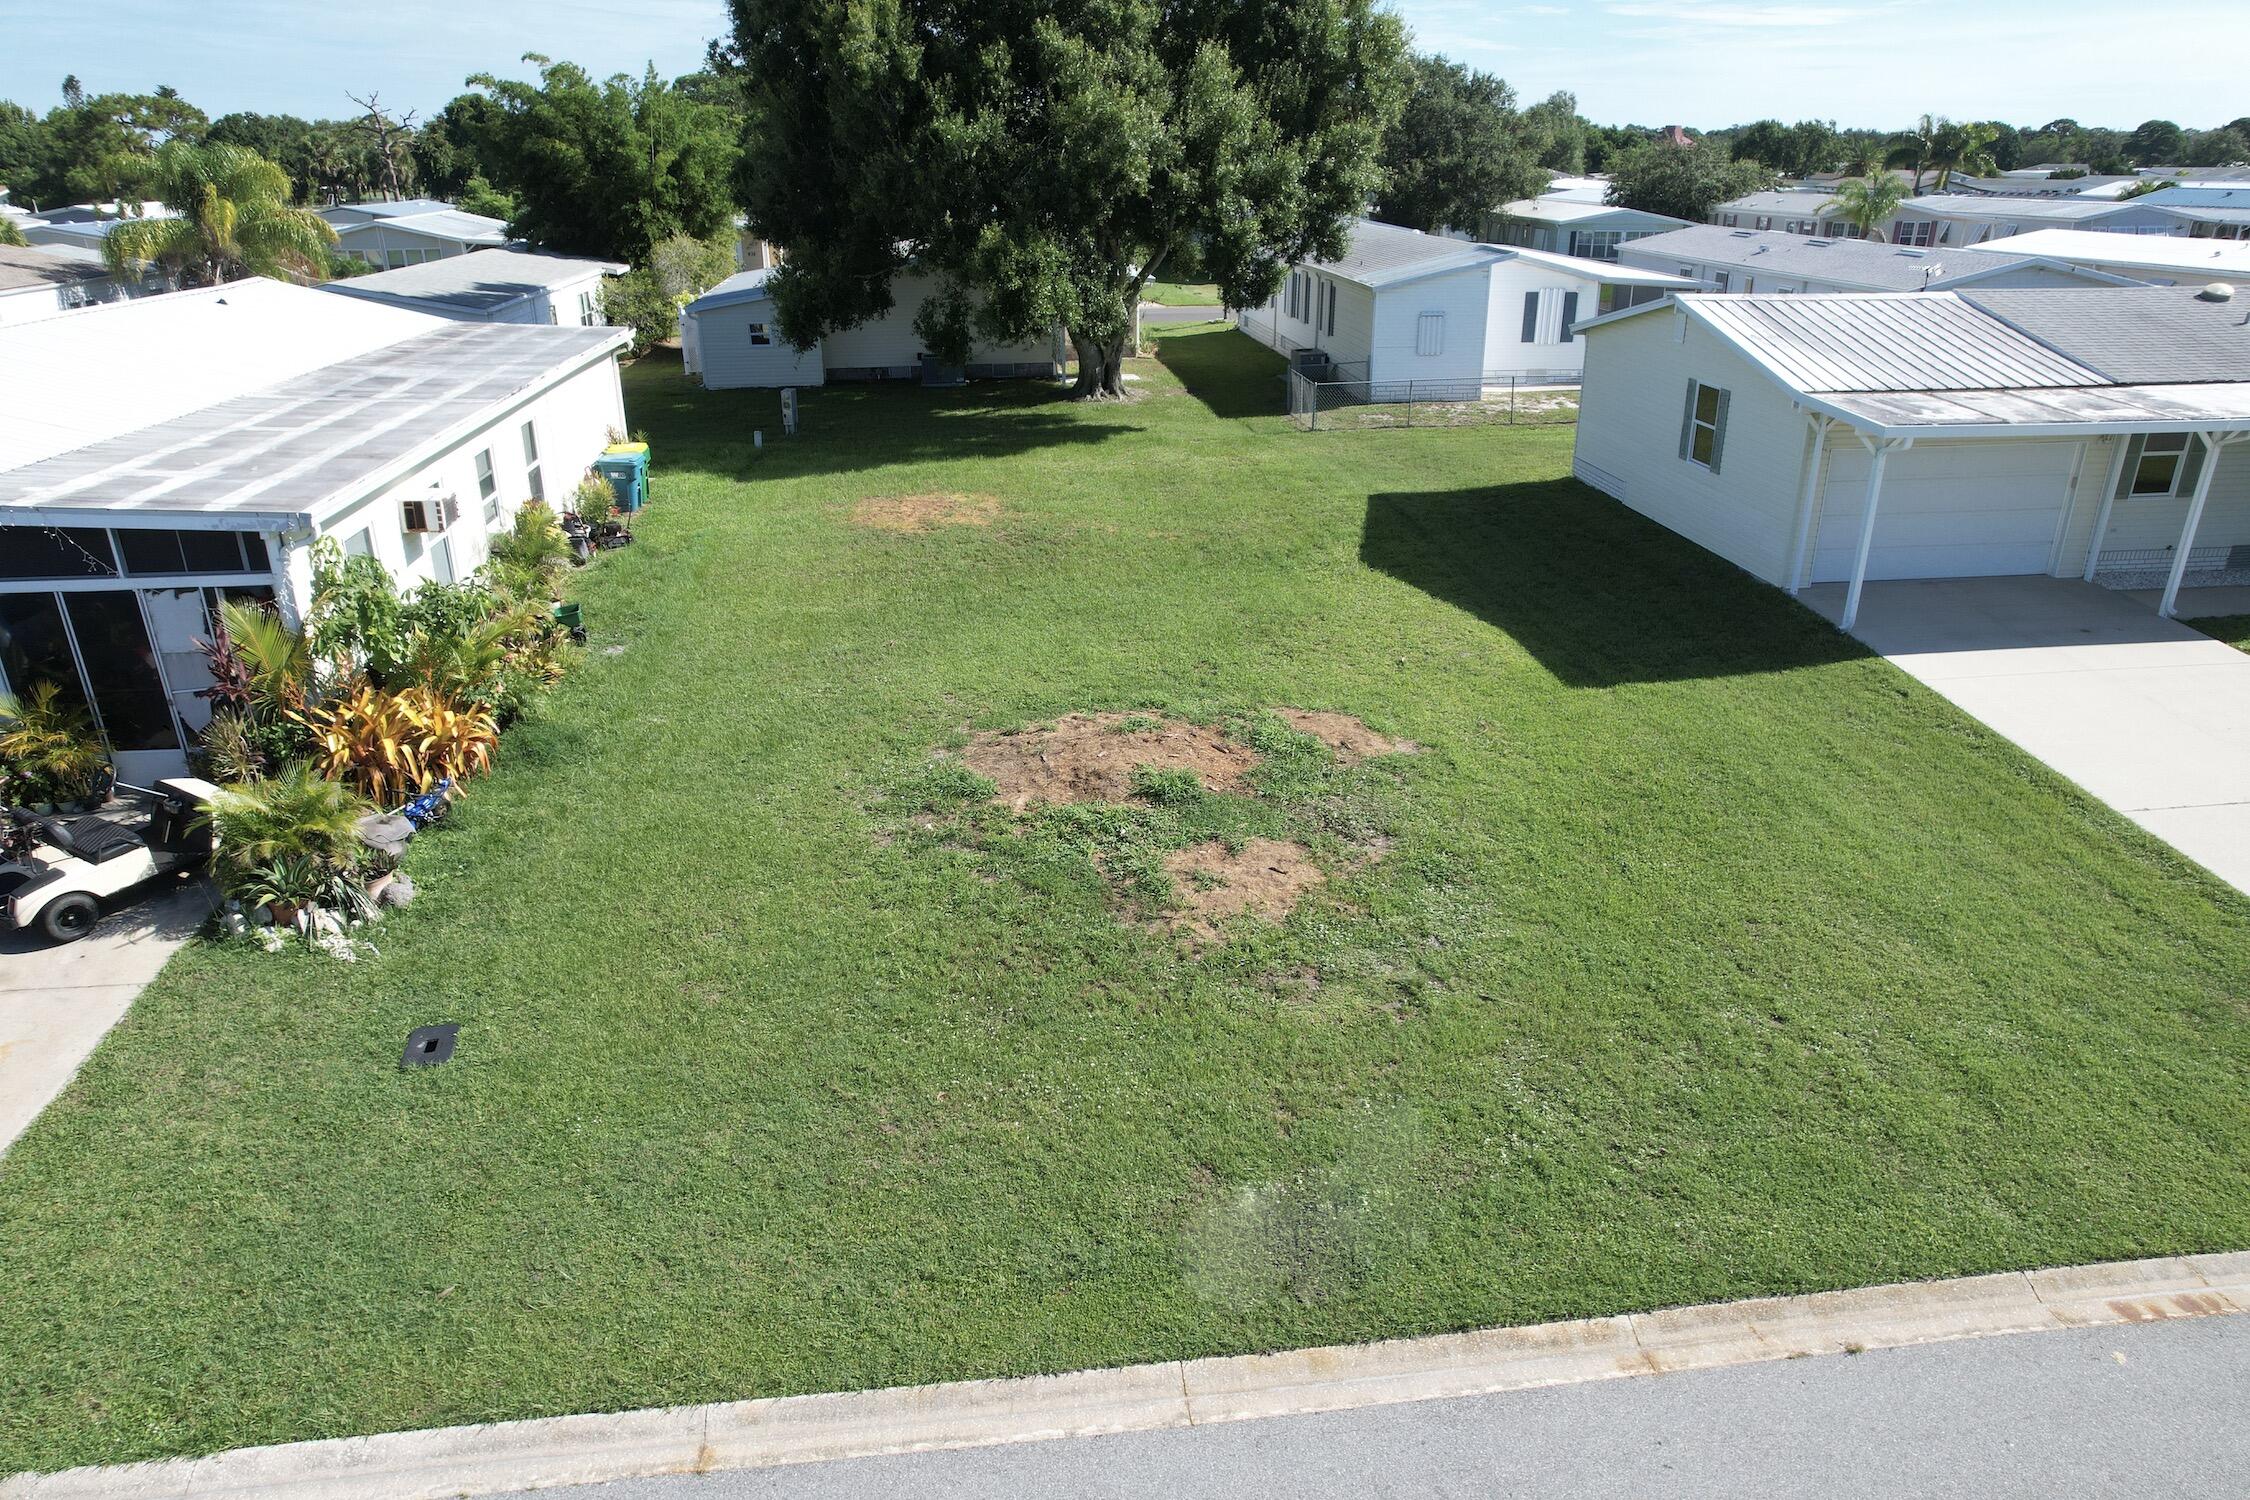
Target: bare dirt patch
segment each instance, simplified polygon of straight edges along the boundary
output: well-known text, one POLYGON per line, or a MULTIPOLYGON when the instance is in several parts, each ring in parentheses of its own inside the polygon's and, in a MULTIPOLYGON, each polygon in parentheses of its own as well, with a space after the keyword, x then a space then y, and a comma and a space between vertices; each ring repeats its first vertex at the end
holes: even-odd
POLYGON ((1001 505, 997 496, 957 492, 933 492, 916 494, 869 497, 856 502, 851 512, 852 523, 865 528, 902 533, 924 533, 946 526, 989 526, 998 519, 1001 505))
POLYGON ((1329 747, 1342 764, 1355 764, 1369 758, 1398 754, 1418 753, 1422 747, 1409 740, 1392 738, 1376 733, 1355 716, 1331 711, 1311 711, 1281 707, 1276 714, 1300 732, 1310 735, 1329 747))
POLYGON ((1325 881, 1325 874, 1312 862, 1311 851, 1299 843, 1255 838, 1233 852, 1218 840, 1199 844, 1167 855, 1163 866, 1175 881, 1180 910, 1173 914, 1168 925, 1208 942, 1222 939, 1221 923, 1246 913, 1268 921, 1279 921, 1292 911, 1305 891, 1325 881))
POLYGON ((1123 803, 1133 798, 1135 770, 1184 770, 1194 774, 1207 791, 1234 790, 1259 760, 1257 753, 1227 738, 1219 729, 1148 714, 1068 714, 1049 727, 978 734, 961 753, 963 764, 996 784, 995 800, 1021 812, 1038 803, 1123 803))

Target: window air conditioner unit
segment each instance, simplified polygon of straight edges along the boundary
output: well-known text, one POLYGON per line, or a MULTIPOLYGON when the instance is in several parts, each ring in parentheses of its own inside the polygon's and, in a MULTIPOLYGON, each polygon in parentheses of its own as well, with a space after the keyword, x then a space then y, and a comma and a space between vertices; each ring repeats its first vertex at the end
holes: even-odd
POLYGON ((402 501, 402 525, 405 532, 428 534, 443 532, 459 518, 459 503, 456 497, 448 495, 402 501))

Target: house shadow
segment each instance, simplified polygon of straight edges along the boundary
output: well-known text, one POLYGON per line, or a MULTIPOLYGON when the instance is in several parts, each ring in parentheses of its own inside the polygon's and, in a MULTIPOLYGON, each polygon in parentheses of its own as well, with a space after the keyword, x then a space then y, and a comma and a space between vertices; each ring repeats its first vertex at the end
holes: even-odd
POLYGON ((1140 429, 1123 406, 1093 407, 1069 400, 1064 383, 1047 379, 976 380, 950 388, 926 388, 913 381, 841 382, 798 390, 798 432, 786 435, 778 389, 706 389, 687 380, 676 350, 659 349, 637 361, 626 385, 632 427, 660 445, 674 471, 738 479, 847 473, 873 467, 935 461, 1002 458, 1053 447, 1094 446, 1140 429))
POLYGON ((1173 330, 1157 327, 1143 331, 1153 337, 1156 360, 1181 381, 1183 387, 1215 416, 1225 420, 1285 416, 1288 395, 1282 378, 1287 364, 1282 357, 1231 326, 1173 330))
POLYGON ((1573 479, 1459 490, 1379 493, 1368 498, 1360 550, 1363 563, 1476 616, 1517 642, 1558 679, 1572 686, 1592 688, 1781 672, 1863 658, 1868 651, 1778 591, 1573 479))

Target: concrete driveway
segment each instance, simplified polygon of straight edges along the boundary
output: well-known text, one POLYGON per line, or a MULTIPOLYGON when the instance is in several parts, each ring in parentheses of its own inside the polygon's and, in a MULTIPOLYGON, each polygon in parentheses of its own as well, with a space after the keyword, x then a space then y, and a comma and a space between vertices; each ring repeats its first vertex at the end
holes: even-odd
POLYGON ((90 935, 76 943, 57 947, 30 933, 0 935, 0 1153, 5 1150, 67 1085, 82 1063, 172 955, 195 932, 216 902, 209 881, 196 876, 108 914, 90 935))
MULTIPOLYGON (((2023 577, 1869 583, 1865 589, 1855 636, 2037 758, 2241 890, 2250 892, 2250 656, 2156 613, 2132 596, 2074 580, 2023 577)), ((1821 585, 1803 591, 1803 601, 1832 620, 1841 616, 1842 585, 1821 585)), ((2182 612, 2195 612, 2197 600, 2183 595, 2182 612)))

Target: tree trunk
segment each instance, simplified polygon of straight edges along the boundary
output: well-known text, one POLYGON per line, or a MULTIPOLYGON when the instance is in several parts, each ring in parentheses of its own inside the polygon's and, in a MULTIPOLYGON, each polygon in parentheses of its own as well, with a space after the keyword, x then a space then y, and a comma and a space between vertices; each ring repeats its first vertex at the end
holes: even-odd
POLYGON ((1071 393, 1074 399, 1102 400, 1123 398, 1123 365, 1126 349, 1123 337, 1104 341, 1091 340, 1073 331, 1071 335, 1079 366, 1079 372, 1071 393))

